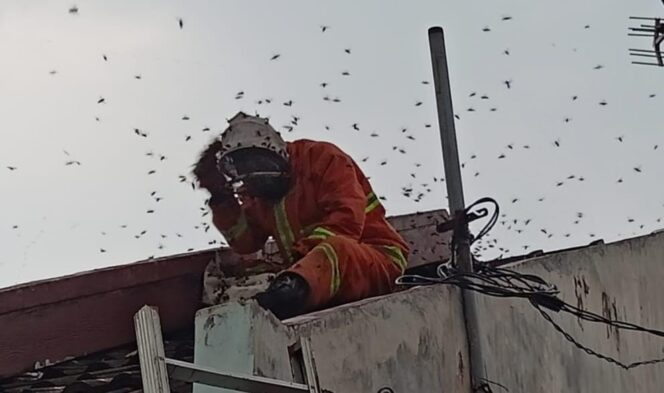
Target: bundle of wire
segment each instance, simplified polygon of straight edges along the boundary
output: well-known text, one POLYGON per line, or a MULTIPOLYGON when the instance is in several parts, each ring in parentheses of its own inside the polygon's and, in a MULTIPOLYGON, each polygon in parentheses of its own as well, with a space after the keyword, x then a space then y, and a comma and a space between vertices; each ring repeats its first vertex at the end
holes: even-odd
MULTIPOLYGON (((457 250, 457 238, 453 236, 452 247, 452 261, 438 265, 435 276, 429 276, 413 274, 407 274, 397 278, 397 284, 409 286, 439 284, 454 285, 462 289, 475 291, 489 296, 509 298, 525 298, 537 309, 544 319, 548 322, 567 340, 587 353, 625 369, 629 369, 639 366, 664 362, 664 358, 628 363, 624 363, 618 360, 597 352, 581 344, 554 321, 548 311, 565 312, 585 321, 606 324, 615 328, 643 332, 664 337, 664 331, 643 327, 633 323, 611 319, 569 304, 558 297, 559 291, 555 286, 547 282, 539 276, 517 272, 506 268, 494 267, 481 263, 474 262, 474 272, 462 272, 457 269, 454 258, 457 250)), ((494 213, 489 221, 478 234, 476 238, 471 238, 471 244, 488 233, 497 220, 499 208, 497 202, 490 198, 482 198, 467 208, 463 214, 469 214, 470 210, 482 203, 490 203, 495 206, 494 213)), ((482 211, 481 216, 487 216, 486 211, 482 211)))

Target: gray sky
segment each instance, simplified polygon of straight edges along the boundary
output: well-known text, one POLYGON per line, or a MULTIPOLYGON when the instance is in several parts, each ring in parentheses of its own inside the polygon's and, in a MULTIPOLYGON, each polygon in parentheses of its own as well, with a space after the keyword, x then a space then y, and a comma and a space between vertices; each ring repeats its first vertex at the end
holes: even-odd
MULTIPOLYGON (((443 173, 432 86, 420 82, 432 80, 426 28, 436 25, 445 26, 453 93, 467 202, 489 195, 499 200, 506 220, 518 220, 516 225, 498 225, 491 234, 510 255, 537 248, 548 250, 584 244, 599 238, 609 241, 650 232, 663 226, 655 220, 664 216, 664 69, 629 65, 628 47, 648 48, 648 39, 627 37, 628 17, 664 15, 660 1, 605 2, 600 0, 547 2, 531 1, 253 1, 33 1, 0 1, 0 184, 3 192, 0 207, 0 286, 140 260, 149 257, 207 248, 210 241, 222 239, 214 229, 206 233, 199 226, 210 219, 200 215, 205 194, 178 180, 178 175, 188 175, 198 151, 226 126, 225 120, 239 110, 269 116, 276 129, 290 122, 291 115, 302 118, 286 139, 309 138, 333 141, 357 158, 392 215, 446 207, 444 183, 433 181, 443 173), (402 186, 426 192, 419 203, 401 195, 402 186), (134 134, 134 127, 149 135, 145 138, 134 134), (76 3, 78 15, 67 12, 76 3), (82 165, 64 165, 74 159, 82 165), (320 25, 331 26, 322 34, 320 25)), ((496 248, 483 253, 485 259, 502 253, 496 248)))

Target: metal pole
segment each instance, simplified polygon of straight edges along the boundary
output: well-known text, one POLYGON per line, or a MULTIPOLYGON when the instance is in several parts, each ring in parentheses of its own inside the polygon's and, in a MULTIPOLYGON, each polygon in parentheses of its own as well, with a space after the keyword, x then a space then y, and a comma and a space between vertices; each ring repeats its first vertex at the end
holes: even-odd
POLYGON ((654 58, 658 58, 658 56, 653 54, 641 53, 632 53, 629 55, 634 56, 645 57, 654 58))
MULTIPOLYGON (((455 128, 448 67, 447 63, 443 29, 439 27, 432 27, 428 31, 434 78, 439 126, 442 145, 445 175, 449 202, 449 208, 453 217, 458 217, 465 207, 455 128)), ((465 324, 469 350, 471 379, 473 390, 484 383, 486 379, 481 348, 479 338, 479 326, 476 308, 475 292, 463 290, 462 296, 465 324)), ((473 268, 470 250, 470 240, 468 236, 459 236, 458 239, 455 258, 461 271, 466 272, 472 272, 473 268)), ((467 222, 464 229, 467 234, 467 222)))
POLYGON ((660 64, 656 63, 648 63, 644 62, 632 61, 631 64, 644 65, 649 65, 653 66, 662 67, 660 64))

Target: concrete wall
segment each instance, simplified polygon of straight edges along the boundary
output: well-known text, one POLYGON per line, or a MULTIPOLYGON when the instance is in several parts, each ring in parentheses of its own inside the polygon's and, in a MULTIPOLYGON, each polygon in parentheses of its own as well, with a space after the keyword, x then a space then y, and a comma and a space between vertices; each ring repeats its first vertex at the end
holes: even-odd
MULTIPOLYGON (((664 364, 641 367, 625 370, 590 356, 568 342, 544 320, 527 301, 479 296, 478 302, 487 377, 507 387, 510 392, 664 392, 664 364)), ((664 330, 664 233, 624 241, 607 245, 598 245, 549 255, 519 263, 512 267, 519 271, 536 274, 557 285, 564 300, 572 304, 615 319, 625 320, 664 330)), ((626 363, 664 357, 664 338, 609 328, 604 325, 581 321, 569 315, 552 313, 554 320, 583 344, 626 363)), ((499 392, 501 388, 494 386, 494 391, 499 392)))
MULTIPOLYGON (((215 357, 224 355, 224 341, 231 335, 262 355, 253 357, 253 363, 242 363, 246 372, 290 380, 290 365, 286 358, 287 348, 301 336, 310 337, 321 387, 335 393, 372 393, 389 386, 395 393, 416 392, 470 392, 466 341, 459 290, 445 286, 430 286, 367 300, 284 321, 283 326, 254 305, 247 309, 253 322, 242 321, 251 334, 244 334, 239 324, 214 333, 220 340, 215 347, 201 348, 205 323, 210 330, 211 314, 222 314, 235 306, 219 306, 200 312, 197 321, 197 360, 207 358, 208 365, 215 366, 215 357)), ((478 301, 485 369, 489 380, 497 382, 512 392, 659 392, 664 390, 664 365, 645 366, 627 371, 593 357, 576 348, 549 325, 527 301, 479 296, 478 301)), ((664 233, 620 242, 555 253, 521 262, 511 267, 520 271, 536 274, 557 285, 564 300, 614 319, 621 319, 664 330, 664 233)), ((587 346, 625 362, 664 357, 664 338, 616 330, 603 325, 580 321, 568 315, 553 313, 553 317, 562 327, 587 346)), ((494 385, 493 392, 504 392, 504 388, 494 385)), ((243 352, 247 360, 253 355, 243 352)))
POLYGON ((469 378, 465 335, 459 291, 454 288, 438 286, 413 289, 389 296, 376 298, 293 319, 286 322, 296 336, 310 337, 321 387, 336 393, 378 392, 382 387, 391 387, 395 393, 418 392, 445 392, 454 393, 469 392, 469 378))
MULTIPOLYGON (((227 372, 268 377, 291 382, 293 378, 288 348, 294 340, 290 331, 270 313, 252 301, 247 303, 232 302, 200 310, 196 315, 194 363, 227 372)), ((229 393, 234 391, 198 384, 194 384, 193 393, 229 393)))
MULTIPOLYGON (((391 387, 395 393, 408 392, 438 392, 469 393, 468 357, 458 289, 439 286, 413 289, 388 296, 374 298, 288 320, 282 325, 253 302, 243 305, 232 303, 212 307, 198 312, 196 320, 195 363, 223 370, 293 381, 293 376, 287 350, 302 337, 309 337, 321 388, 334 393, 378 392, 382 387, 391 387)), ((228 392, 226 390, 196 385, 194 393, 228 392)))

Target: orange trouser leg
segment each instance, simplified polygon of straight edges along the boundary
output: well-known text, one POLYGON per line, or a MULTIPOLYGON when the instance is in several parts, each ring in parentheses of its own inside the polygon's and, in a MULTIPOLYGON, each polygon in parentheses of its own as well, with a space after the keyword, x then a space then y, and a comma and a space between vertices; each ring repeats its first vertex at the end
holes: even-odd
POLYGON ((341 304, 369 297, 388 293, 394 289, 394 281, 403 271, 392 258, 378 247, 361 243, 342 236, 333 236, 323 241, 288 270, 302 276, 308 283, 310 287, 310 294, 307 308, 311 310, 341 304))

